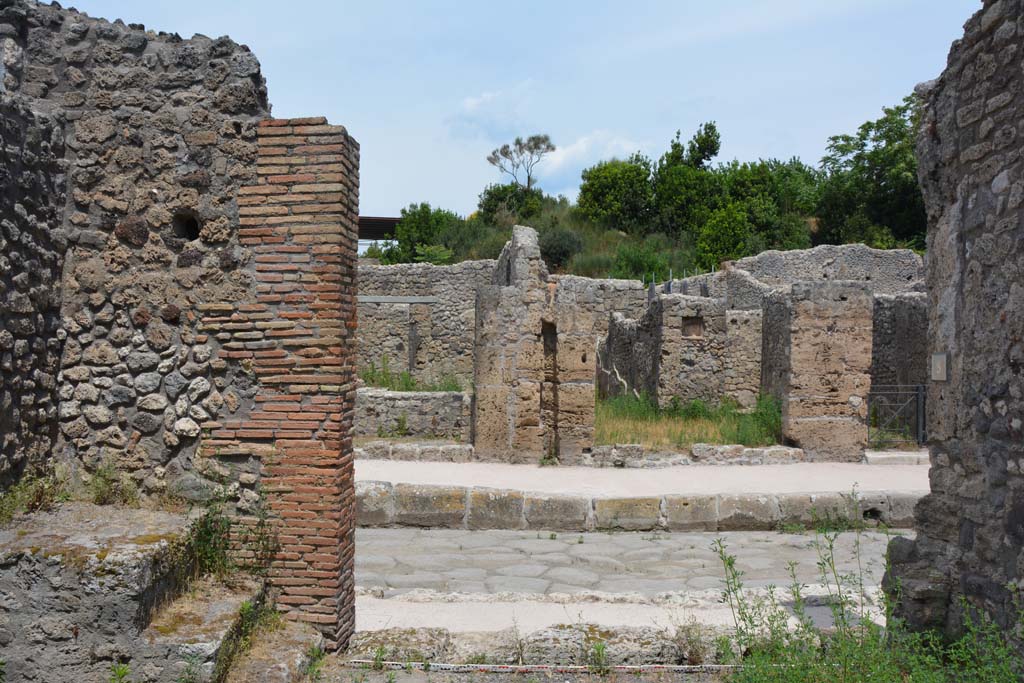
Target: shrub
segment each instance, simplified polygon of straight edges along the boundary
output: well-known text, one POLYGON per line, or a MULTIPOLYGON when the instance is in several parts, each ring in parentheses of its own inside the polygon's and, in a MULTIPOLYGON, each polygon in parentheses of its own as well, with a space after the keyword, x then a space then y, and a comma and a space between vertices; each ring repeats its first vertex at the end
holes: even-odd
POLYGON ((49 510, 56 504, 69 498, 66 479, 52 471, 39 475, 27 473, 16 483, 0 494, 0 526, 10 522, 14 516, 20 513, 30 513, 49 510))
POLYGON ((539 244, 542 257, 551 270, 560 270, 567 264, 570 259, 582 249, 583 243, 579 235, 573 230, 562 227, 554 227, 543 232, 539 238, 539 244))
POLYGON ((93 473, 88 485, 88 489, 92 502, 97 505, 137 505, 139 497, 137 486, 127 474, 118 471, 112 461, 106 461, 93 473))

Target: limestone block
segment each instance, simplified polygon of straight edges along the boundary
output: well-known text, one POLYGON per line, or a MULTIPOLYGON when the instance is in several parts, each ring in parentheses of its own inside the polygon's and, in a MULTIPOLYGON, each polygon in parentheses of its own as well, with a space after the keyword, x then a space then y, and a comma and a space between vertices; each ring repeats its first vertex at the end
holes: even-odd
POLYGON ((596 362, 595 353, 595 342, 592 334, 586 335, 559 335, 557 355, 558 363, 558 377, 561 382, 594 382, 596 362))
POLYGON ((722 531, 745 530, 770 530, 776 528, 780 518, 779 502, 774 495, 766 494, 747 494, 745 495, 721 495, 718 500, 719 514, 718 530, 722 531))
POLYGON ((587 529, 587 522, 591 507, 591 502, 589 498, 559 495, 526 494, 524 511, 527 527, 531 529, 577 531, 583 531, 587 529))
POLYGON ((780 511, 780 521, 785 524, 800 524, 807 528, 813 528, 817 522, 827 520, 854 520, 859 519, 859 509, 855 502, 850 495, 830 492, 813 494, 797 493, 777 494, 780 511))
POLYGON ((507 452, 511 441, 509 431, 507 406, 510 388, 502 386, 478 386, 476 394, 475 427, 475 446, 477 450, 486 456, 507 452))
POLYGON ((661 510, 661 497, 638 497, 633 498, 595 499, 594 504, 596 523, 596 528, 600 530, 650 530, 660 526, 661 510))
POLYGON ((388 526, 393 522, 395 511, 395 503, 392 483, 380 481, 356 481, 356 508, 355 515, 357 525, 365 527, 374 526, 388 526))
POLYGON ((890 492, 888 495, 889 513, 888 517, 885 521, 889 526, 897 528, 914 528, 915 512, 916 506, 921 497, 919 493, 903 492, 890 492))
POLYGON ((672 531, 715 531, 718 527, 718 501, 715 495, 700 496, 691 496, 671 495, 665 497, 665 510, 668 529, 672 531))
POLYGON ((463 487, 433 486, 424 485, 398 484, 394 490, 394 500, 395 510, 394 521, 397 525, 442 528, 463 528, 466 512, 467 489, 463 487))
POLYGON ((477 530, 482 529, 520 529, 525 527, 524 510, 525 495, 520 491, 479 488, 473 488, 469 494, 469 510, 467 516, 467 525, 469 529, 477 530))

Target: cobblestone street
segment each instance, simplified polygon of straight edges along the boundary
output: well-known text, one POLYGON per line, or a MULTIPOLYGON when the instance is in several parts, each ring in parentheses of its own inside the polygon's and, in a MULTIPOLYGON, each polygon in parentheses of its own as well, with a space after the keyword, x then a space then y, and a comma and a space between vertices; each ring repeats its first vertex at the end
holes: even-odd
MULTIPOLYGON (((722 538, 744 575, 746 587, 785 586, 789 584, 788 563, 796 562, 798 579, 806 583, 819 583, 815 534, 788 534, 772 532, 676 533, 641 532, 631 533, 552 533, 529 531, 473 531, 394 529, 361 529, 357 530, 356 578, 359 588, 384 588, 384 597, 394 597, 415 589, 467 593, 574 593, 584 591, 654 595, 664 592, 701 591, 720 588, 723 574, 722 565, 711 546, 715 538, 722 538)), ((865 585, 877 585, 881 580, 887 536, 880 532, 842 533, 834 546, 837 565, 841 573, 857 572, 856 546, 859 537, 865 585)))

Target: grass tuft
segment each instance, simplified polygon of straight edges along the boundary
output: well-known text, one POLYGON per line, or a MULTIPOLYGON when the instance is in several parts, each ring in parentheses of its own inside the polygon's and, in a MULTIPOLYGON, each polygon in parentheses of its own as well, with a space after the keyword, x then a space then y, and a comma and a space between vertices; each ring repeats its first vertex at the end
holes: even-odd
POLYGON ((409 392, 417 391, 438 392, 462 392, 462 386, 458 378, 451 375, 443 375, 436 383, 423 382, 416 379, 407 371, 395 371, 390 368, 388 356, 383 356, 380 367, 371 361, 370 365, 359 372, 360 377, 367 386, 382 388, 392 391, 409 392))

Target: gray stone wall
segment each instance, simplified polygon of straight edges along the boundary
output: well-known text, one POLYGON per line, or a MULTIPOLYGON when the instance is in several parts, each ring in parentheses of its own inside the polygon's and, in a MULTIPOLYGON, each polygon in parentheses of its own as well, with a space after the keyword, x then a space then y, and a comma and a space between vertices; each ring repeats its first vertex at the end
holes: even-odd
POLYGON ((473 378, 473 336, 477 287, 490 282, 495 261, 465 261, 451 266, 437 266, 429 264, 407 264, 388 266, 360 264, 358 273, 359 367, 366 368, 372 363, 380 368, 385 356, 394 371, 409 371, 418 381, 435 382, 445 375, 455 376, 468 389, 473 378))
POLYGON ((468 441, 470 437, 471 403, 469 396, 461 392, 399 392, 373 388, 359 388, 356 393, 353 433, 357 436, 442 438, 468 441))
POLYGON ((67 239, 62 285, 61 316, 65 333, 60 384, 61 457, 90 469, 105 461, 131 473, 148 493, 172 489, 191 495, 191 463, 202 425, 223 416, 245 417, 254 391, 254 376, 221 349, 219 336, 197 324, 207 305, 255 300, 254 262, 237 229, 245 214, 236 198, 238 187, 256 180, 256 123, 270 111, 258 62, 248 49, 226 38, 193 37, 189 40, 26 0, 11 0, 0 11, 0 48, 4 56, 3 89, 37 110, 51 112, 65 122, 68 187, 60 228, 67 239))
POLYGON ((871 375, 873 387, 899 385, 924 385, 927 381, 928 347, 927 296, 923 293, 908 293, 899 295, 875 295, 871 375))
POLYGON ((18 101, 0 96, 0 487, 19 477, 26 468, 42 469, 48 461, 57 436, 57 377, 59 370, 61 340, 60 321, 60 280, 66 243, 59 222, 64 199, 63 132, 60 122, 44 115, 36 115, 18 101))
POLYGON ((907 291, 921 291, 924 273, 922 258, 912 251, 903 249, 885 250, 872 249, 862 244, 845 245, 823 245, 807 250, 778 251, 771 250, 733 262, 729 267, 747 272, 758 281, 772 287, 785 287, 797 281, 848 281, 865 283, 876 293, 897 293, 907 291))
POLYGON ((753 407, 760 393, 762 341, 762 310, 726 310, 725 315, 725 326, 726 338, 723 361, 723 394, 733 399, 743 407, 753 407))
POLYGON ((920 178, 928 216, 929 352, 947 357, 947 376, 932 377, 928 391, 931 491, 916 508, 916 540, 896 539, 889 548, 894 572, 887 582, 891 591, 899 581, 898 614, 915 627, 933 627, 955 634, 962 626, 961 598, 990 615, 1007 630, 1017 619, 1010 585, 1021 586, 1024 575, 1024 255, 1021 221, 1024 216, 1024 169, 1020 134, 1024 104, 1024 76, 1019 65, 1024 46, 1024 4, 1019 0, 989 0, 965 25, 964 37, 954 43, 941 78, 917 88, 925 103, 917 145, 920 178))

